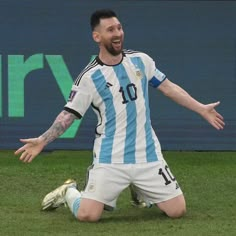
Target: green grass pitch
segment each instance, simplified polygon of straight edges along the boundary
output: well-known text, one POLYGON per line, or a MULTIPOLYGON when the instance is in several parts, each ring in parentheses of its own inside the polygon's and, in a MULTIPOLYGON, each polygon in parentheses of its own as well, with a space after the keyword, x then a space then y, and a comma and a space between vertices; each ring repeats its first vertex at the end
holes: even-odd
POLYGON ((117 208, 113 213, 105 212, 99 223, 81 223, 74 218, 68 209, 62 207, 53 212, 40 212, 41 199, 49 192, 69 178, 75 178, 82 188, 84 184, 86 169, 91 163, 91 151, 57 151, 49 153, 43 153, 30 164, 23 164, 14 156, 13 151, 0 151, 0 235, 9 236, 37 236, 55 235, 59 236, 74 235, 108 236, 115 235, 123 236, 128 235, 149 236, 160 235, 183 236, 236 236, 236 152, 164 152, 165 158, 184 192, 187 204, 187 215, 180 219, 172 220, 165 216, 155 207, 148 209, 136 209, 131 206, 129 193, 126 189, 120 196, 117 204, 117 208))

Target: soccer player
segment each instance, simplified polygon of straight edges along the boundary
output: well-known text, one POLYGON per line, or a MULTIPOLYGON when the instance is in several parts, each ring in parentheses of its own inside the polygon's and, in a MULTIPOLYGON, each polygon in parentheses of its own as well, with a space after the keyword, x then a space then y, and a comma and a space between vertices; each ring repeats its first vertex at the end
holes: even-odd
POLYGON ((77 190, 75 181, 69 180, 46 196, 41 204, 44 210, 56 208, 62 204, 66 203, 76 218, 81 221, 95 222, 100 219, 105 205, 111 208, 115 207, 118 196, 126 188, 132 184, 135 188, 135 194, 145 201, 154 204, 169 217, 176 218, 183 216, 186 211, 185 199, 181 189, 163 157, 159 141, 151 125, 148 92, 148 85, 158 90, 178 104, 197 113, 218 130, 224 129, 224 118, 214 109, 221 102, 216 102, 208 104, 202 104, 189 95, 186 91, 168 79, 165 74, 158 70, 153 60, 146 53, 123 49, 124 34, 122 25, 114 11, 102 9, 93 13, 91 19, 92 37, 99 47, 98 55, 79 75, 72 86, 71 92, 63 111, 59 114, 50 128, 37 138, 21 139, 24 145, 15 152, 16 155, 21 153, 20 160, 24 162, 31 162, 42 150, 48 144, 65 132, 75 119, 82 119, 90 104, 98 117, 93 152, 93 166, 89 171, 88 182, 83 192, 77 190))

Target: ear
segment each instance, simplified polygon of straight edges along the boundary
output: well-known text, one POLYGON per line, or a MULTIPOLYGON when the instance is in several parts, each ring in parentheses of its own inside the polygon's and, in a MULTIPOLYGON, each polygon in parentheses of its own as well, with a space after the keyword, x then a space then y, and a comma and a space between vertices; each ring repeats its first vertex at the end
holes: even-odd
POLYGON ((95 31, 93 31, 92 36, 95 42, 99 43, 100 41, 100 36, 99 32, 95 31))

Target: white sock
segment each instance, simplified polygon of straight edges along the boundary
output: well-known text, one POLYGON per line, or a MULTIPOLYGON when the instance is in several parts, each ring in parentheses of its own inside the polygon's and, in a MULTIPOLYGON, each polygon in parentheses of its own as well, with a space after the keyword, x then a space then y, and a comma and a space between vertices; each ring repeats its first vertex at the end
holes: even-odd
POLYGON ((65 197, 67 203, 69 208, 76 218, 77 218, 79 206, 80 206, 81 194, 76 188, 72 187, 71 187, 67 189, 65 197))

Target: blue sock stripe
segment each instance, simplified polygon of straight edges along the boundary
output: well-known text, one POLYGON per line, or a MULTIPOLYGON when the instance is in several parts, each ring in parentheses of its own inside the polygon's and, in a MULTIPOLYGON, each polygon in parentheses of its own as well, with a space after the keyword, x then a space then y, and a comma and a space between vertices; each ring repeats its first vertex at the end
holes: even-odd
POLYGON ((80 197, 76 199, 73 204, 73 213, 76 218, 77 218, 78 214, 78 210, 80 206, 81 197, 80 199, 80 197))

